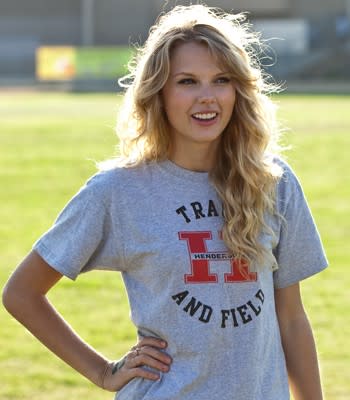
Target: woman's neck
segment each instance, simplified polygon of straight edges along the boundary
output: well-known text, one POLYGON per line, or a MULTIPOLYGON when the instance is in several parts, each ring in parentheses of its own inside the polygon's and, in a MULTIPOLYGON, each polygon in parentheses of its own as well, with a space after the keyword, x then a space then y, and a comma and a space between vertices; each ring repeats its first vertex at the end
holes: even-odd
POLYGON ((173 148, 170 152, 169 159, 177 165, 185 169, 186 169, 198 172, 209 172, 214 167, 216 159, 217 148, 216 144, 211 143, 210 146, 204 145, 193 146, 189 146, 185 148, 173 148))

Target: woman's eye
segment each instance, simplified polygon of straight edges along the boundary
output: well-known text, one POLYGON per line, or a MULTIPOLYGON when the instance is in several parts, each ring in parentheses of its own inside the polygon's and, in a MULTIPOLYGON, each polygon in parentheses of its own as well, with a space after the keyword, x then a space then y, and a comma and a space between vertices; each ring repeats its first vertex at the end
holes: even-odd
POLYGON ((185 79, 181 79, 178 83, 182 85, 190 85, 195 83, 195 80, 191 78, 183 78, 185 79))
POLYGON ((216 82, 220 84, 222 84, 230 82, 232 80, 228 77, 221 77, 217 78, 216 82))

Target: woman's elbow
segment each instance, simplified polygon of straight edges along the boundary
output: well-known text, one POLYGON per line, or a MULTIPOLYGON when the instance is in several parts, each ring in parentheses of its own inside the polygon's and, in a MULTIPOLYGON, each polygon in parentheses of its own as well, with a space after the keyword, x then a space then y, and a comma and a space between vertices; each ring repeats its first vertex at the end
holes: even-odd
POLYGON ((25 301, 23 301, 23 292, 21 296, 18 290, 13 283, 10 278, 9 280, 4 287, 2 293, 2 302, 4 307, 9 313, 15 317, 18 311, 17 311, 20 307, 20 303, 25 304, 25 301))

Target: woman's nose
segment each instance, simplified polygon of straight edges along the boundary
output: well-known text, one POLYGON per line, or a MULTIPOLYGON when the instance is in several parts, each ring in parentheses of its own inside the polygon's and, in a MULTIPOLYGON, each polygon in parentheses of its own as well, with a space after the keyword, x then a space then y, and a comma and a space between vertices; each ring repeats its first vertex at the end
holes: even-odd
POLYGON ((209 95, 205 96, 201 96, 199 99, 199 103, 204 104, 211 104, 216 102, 216 100, 214 96, 210 96, 209 95))
POLYGON ((203 88, 198 97, 199 104, 200 103, 205 104, 209 104, 217 101, 214 93, 210 88, 203 88))

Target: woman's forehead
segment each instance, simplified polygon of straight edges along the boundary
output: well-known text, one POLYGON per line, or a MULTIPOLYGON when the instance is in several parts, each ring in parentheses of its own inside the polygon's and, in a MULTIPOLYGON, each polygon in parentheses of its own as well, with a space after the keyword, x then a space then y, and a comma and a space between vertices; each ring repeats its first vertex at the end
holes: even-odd
POLYGON ((177 41, 171 50, 170 55, 170 61, 172 69, 174 68, 194 65, 199 63, 197 62, 202 62, 206 64, 210 63, 211 65, 215 65, 218 70, 227 70, 229 66, 227 64, 224 57, 220 51, 214 47, 210 46, 206 41, 193 40, 189 41, 177 41))

